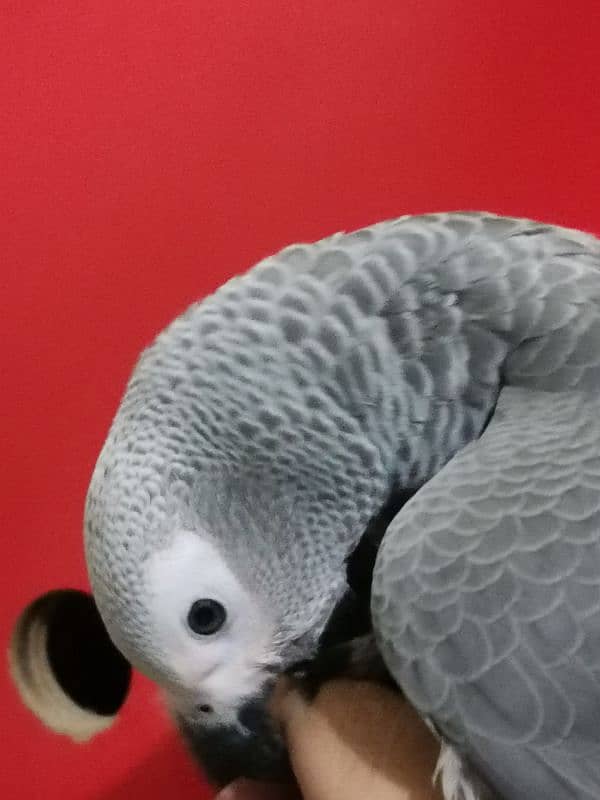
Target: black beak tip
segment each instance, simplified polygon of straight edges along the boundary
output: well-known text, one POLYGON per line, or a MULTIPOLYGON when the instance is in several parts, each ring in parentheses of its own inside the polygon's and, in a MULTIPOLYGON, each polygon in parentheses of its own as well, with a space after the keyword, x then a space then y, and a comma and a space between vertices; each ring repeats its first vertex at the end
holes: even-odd
POLYGON ((238 712, 239 725, 206 725, 180 716, 177 720, 178 727, 193 757, 211 783, 219 789, 239 778, 285 783, 291 783, 293 779, 285 745, 271 722, 266 710, 265 696, 247 700, 238 712))
POLYGON ((246 701, 239 710, 237 715, 239 723, 251 734, 259 734, 262 732, 266 732, 272 728, 266 713, 265 704, 265 699, 262 697, 257 697, 246 701))

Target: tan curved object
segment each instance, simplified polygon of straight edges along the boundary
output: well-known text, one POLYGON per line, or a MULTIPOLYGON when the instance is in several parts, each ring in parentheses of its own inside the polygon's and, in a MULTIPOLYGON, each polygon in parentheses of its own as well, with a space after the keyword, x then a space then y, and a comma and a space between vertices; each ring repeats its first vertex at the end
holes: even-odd
POLYGON ((109 728, 116 719, 117 715, 110 716, 100 715, 79 706, 67 695, 58 682, 52 670, 47 653, 47 621, 45 617, 43 603, 37 600, 25 609, 16 623, 9 646, 8 655, 10 673, 25 706, 47 727, 56 733, 68 736, 74 741, 80 743, 87 741, 97 734, 109 728))

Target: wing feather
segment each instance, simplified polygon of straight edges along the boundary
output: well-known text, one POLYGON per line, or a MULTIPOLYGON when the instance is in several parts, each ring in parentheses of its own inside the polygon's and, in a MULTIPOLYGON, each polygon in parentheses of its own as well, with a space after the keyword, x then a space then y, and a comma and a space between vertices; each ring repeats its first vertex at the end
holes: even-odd
POLYGON ((374 575, 372 609, 378 639, 386 664, 402 688, 423 714, 430 717, 450 740, 454 740, 507 800, 527 800, 534 796, 561 800, 600 797, 600 483, 600 416, 595 398, 584 391, 551 393, 507 386, 501 393, 495 414, 483 436, 458 454, 406 504, 389 527, 380 550, 374 575), (438 508, 443 508, 447 526, 441 527, 438 508), (400 589, 409 581, 410 591, 400 589))

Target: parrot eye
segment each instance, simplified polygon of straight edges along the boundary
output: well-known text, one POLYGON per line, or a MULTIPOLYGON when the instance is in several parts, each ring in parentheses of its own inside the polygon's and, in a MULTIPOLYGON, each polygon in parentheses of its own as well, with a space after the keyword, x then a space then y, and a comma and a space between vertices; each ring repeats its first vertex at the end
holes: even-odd
POLYGON ((188 613, 187 622, 190 629, 195 633, 199 635, 206 636, 213 635, 221 629, 226 620, 227 615, 225 609, 222 604, 212 599, 205 598, 197 600, 193 603, 188 613))

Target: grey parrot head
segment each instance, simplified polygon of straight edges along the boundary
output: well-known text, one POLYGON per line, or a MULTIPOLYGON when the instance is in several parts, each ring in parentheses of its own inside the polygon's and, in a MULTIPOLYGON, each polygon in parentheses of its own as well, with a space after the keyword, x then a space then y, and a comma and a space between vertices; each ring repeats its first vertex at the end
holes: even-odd
MULTIPOLYGON (((194 486, 195 508, 190 507, 190 498, 184 498, 173 475, 166 479, 156 471, 157 484, 164 483, 153 498, 148 490, 143 497, 131 486, 121 509, 113 496, 109 476, 103 477, 103 490, 90 492, 87 519, 88 563, 95 599, 109 634, 127 660, 163 688, 169 706, 212 778, 223 781, 251 771, 250 777, 268 777, 280 770, 283 752, 267 719, 265 704, 274 679, 290 663, 313 654, 333 597, 327 595, 305 605, 306 625, 295 594, 298 587, 274 555, 266 553, 264 532, 290 524, 276 508, 265 514, 256 487, 256 509, 252 496, 239 500, 208 479, 204 485, 206 504, 203 515, 196 512, 203 496, 194 486), (284 588, 287 577, 289 593, 278 592, 278 585, 284 588)), ((116 480, 125 480, 126 465, 123 473, 116 469, 116 480)))
POLYGON ((346 591, 345 562, 387 490, 380 459, 351 414, 336 405, 324 388, 313 384, 308 399, 303 381, 292 373, 287 356, 272 335, 251 326, 237 327, 230 317, 213 340, 203 326, 211 303, 196 305, 167 329, 142 356, 135 369, 92 476, 85 509, 86 558, 94 596, 110 637, 129 662, 161 686, 185 735, 191 740, 209 774, 220 784, 239 775, 266 777, 281 773, 285 759, 283 748, 264 716, 266 700, 277 675, 296 662, 312 658, 332 612, 346 591))

